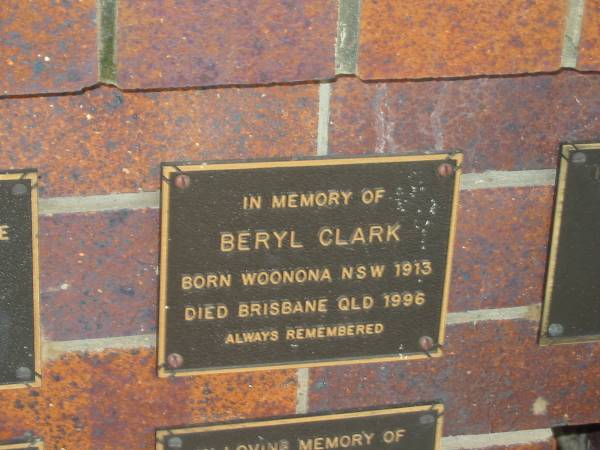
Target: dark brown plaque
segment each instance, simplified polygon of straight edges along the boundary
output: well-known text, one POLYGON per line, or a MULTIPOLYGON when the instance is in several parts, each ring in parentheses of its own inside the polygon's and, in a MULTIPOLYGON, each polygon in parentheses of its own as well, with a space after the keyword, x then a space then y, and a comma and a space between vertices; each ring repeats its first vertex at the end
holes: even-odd
POLYGON ((37 224, 37 174, 32 170, 22 172, 0 172, 0 356, 0 389, 39 385, 40 351, 38 267, 37 224))
POLYGON ((385 450, 437 450, 441 449, 442 419, 443 405, 437 404, 331 414, 306 416, 284 419, 205 426, 192 428, 157 431, 157 450, 179 449, 184 450, 208 449, 213 450, 259 449, 264 450, 314 450, 328 448, 355 448, 385 450))
POLYGON ((566 144, 562 146, 550 253, 540 343, 545 344, 591 341, 600 339, 600 143, 598 144, 566 144))
POLYGON ((163 165, 162 202, 162 238, 159 334, 159 372, 160 376, 394 360, 439 355, 443 337, 456 203, 458 192, 460 155, 425 155, 416 156, 188 165, 163 165))

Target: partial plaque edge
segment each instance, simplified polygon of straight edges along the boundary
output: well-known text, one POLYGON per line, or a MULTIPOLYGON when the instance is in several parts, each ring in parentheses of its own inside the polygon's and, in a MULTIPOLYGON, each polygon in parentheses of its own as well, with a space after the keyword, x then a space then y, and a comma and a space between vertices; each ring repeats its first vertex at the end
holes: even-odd
POLYGON ((248 372, 337 366, 344 365, 395 362, 433 358, 438 358, 443 355, 442 348, 444 344, 450 289, 450 284, 458 208, 458 202, 461 184, 463 154, 459 152, 450 153, 391 156, 374 156, 347 158, 316 158, 278 161, 228 162, 186 163, 166 162, 161 165, 161 176, 160 273, 157 349, 157 376, 161 378, 248 372), (298 362, 240 367, 172 371, 166 369, 166 317, 168 309, 167 298, 168 239, 170 179, 171 174, 178 173, 229 170, 236 170, 281 167, 305 167, 341 165, 376 164, 398 162, 443 161, 452 160, 456 162, 450 227, 448 241, 446 268, 442 298, 442 306, 437 344, 435 350, 429 352, 356 358, 327 359, 320 361, 298 362))
POLYGON ((311 423, 332 420, 342 420, 346 419, 401 414, 407 414, 415 412, 421 412, 436 411, 435 450, 441 450, 444 416, 444 405, 441 403, 434 403, 414 406, 394 407, 379 409, 345 412, 305 415, 279 419, 270 419, 255 421, 220 424, 216 425, 207 425, 183 428, 163 429, 156 431, 156 450, 169 450, 164 444, 164 440, 169 437, 193 433, 247 429, 252 428, 268 426, 273 426, 304 423, 311 423))
POLYGON ((552 302, 552 298, 556 265, 564 205, 564 197, 571 153, 582 150, 593 150, 600 151, 600 142, 598 143, 567 143, 561 144, 559 156, 560 162, 558 174, 557 186, 552 225, 551 239, 543 303, 542 310, 542 319, 538 342, 540 346, 561 345, 579 343, 588 343, 600 340, 600 335, 593 335, 562 337, 552 337, 548 335, 549 319, 552 302))
POLYGON ((36 387, 41 387, 41 369, 42 365, 41 356, 41 324, 40 301, 40 290, 39 281, 40 277, 39 252, 38 194, 37 186, 38 182, 38 175, 37 170, 31 169, 30 170, 12 171, 4 171, 0 172, 0 180, 19 180, 26 179, 30 180, 31 186, 31 196, 32 242, 32 268, 33 290, 33 307, 34 315, 33 319, 34 343, 34 381, 31 383, 18 383, 4 384, 0 385, 0 391, 4 390, 36 387))

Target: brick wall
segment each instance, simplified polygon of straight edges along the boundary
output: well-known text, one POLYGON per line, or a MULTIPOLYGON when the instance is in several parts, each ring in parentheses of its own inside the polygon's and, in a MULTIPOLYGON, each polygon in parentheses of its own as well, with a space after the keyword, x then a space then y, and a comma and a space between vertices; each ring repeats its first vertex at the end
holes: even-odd
POLYGON ((552 449, 550 426, 600 422, 600 347, 594 343, 538 348, 537 338, 559 142, 600 139, 600 0, 349 0, 146 0, 3 0, 0 10, 0 169, 38 168, 40 173, 42 327, 44 342, 43 387, 0 392, 0 442, 32 433, 43 438, 49 449, 153 449, 154 428, 438 399, 446 403, 444 448, 552 449), (445 357, 432 360, 326 368, 160 379, 155 376, 155 342, 157 297, 159 165, 161 161, 438 152, 458 149, 465 154, 445 357))

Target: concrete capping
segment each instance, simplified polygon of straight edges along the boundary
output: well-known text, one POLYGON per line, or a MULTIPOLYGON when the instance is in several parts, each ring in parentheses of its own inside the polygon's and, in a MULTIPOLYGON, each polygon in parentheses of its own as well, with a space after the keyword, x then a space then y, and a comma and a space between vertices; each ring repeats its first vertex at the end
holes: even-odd
POLYGON ((359 45, 361 6, 361 0, 339 0, 338 21, 338 25, 336 41, 335 55, 336 75, 353 75, 357 73, 359 45))
POLYGON ((461 189, 466 190, 485 189, 504 188, 525 187, 552 186, 555 184, 556 170, 552 169, 543 169, 539 170, 503 171, 487 171, 480 173, 471 173, 463 174, 461 178, 461 189))
POLYGON ((567 13, 565 27, 565 33, 563 39, 563 45, 561 59, 561 66, 565 68, 576 68, 579 55, 579 48, 582 29, 582 25, 585 8, 585 0, 568 0, 567 5, 567 13))
POLYGON ((309 412, 309 400, 310 378, 310 369, 306 368, 300 368, 297 372, 297 390, 296 413, 299 414, 305 414, 309 412))
POLYGON ((149 208, 156 209, 160 207, 160 195, 158 191, 148 192, 117 194, 99 195, 80 197, 65 197, 43 198, 39 200, 39 210, 41 215, 47 215, 76 213, 95 212, 112 211, 126 209, 132 210, 149 208))
POLYGON ((484 449, 494 447, 539 443, 540 442, 546 442, 552 439, 553 435, 552 430, 548 429, 537 429, 485 434, 475 435, 449 436, 442 439, 442 449, 447 450, 478 449, 484 449))

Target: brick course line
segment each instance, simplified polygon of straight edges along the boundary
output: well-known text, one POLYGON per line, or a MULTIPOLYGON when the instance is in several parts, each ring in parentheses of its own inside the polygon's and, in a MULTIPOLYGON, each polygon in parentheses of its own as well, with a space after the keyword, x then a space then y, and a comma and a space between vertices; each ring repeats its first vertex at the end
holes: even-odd
POLYGON ((336 74, 341 75, 353 75, 357 73, 359 41, 360 31, 360 22, 361 0, 339 0, 338 27, 337 32, 335 58, 336 64, 336 74))
POLYGON ((475 435, 449 436, 442 439, 442 449, 447 450, 476 449, 483 449, 498 446, 506 446, 544 442, 550 440, 553 435, 551 429, 534 429, 530 430, 525 430, 506 432, 475 435))
POLYGON ((317 156, 326 156, 329 152, 329 130, 330 114, 331 92, 331 82, 322 82, 319 86, 319 102, 318 121, 317 144, 317 156))
POLYGON ((117 19, 117 0, 98 0, 98 15, 99 19, 98 28, 98 51, 99 77, 101 82, 113 85, 116 85, 116 41, 117 19))
MULTIPOLYGON (((42 198, 39 202, 40 214, 45 216, 57 214, 79 213, 112 211, 126 209, 134 210, 139 209, 158 209, 160 205, 160 197, 158 191, 146 192, 100 195, 77 197, 64 197, 42 198)), ((490 171, 482 173, 471 173, 462 175, 462 190, 487 189, 519 187, 553 186, 555 179, 556 171, 552 169, 544 169, 542 170, 507 171, 490 171)), ((328 111, 322 111, 320 118, 318 156, 327 156, 327 142, 325 125, 328 121, 328 111)), ((322 90, 327 91, 326 86, 322 90)))
MULTIPOLYGON (((73 352, 97 352, 109 349, 133 349, 141 347, 155 347, 156 338, 155 334, 137 335, 105 338, 62 341, 51 341, 45 340, 43 344, 43 357, 45 361, 58 358, 61 354, 73 352)), ((521 320, 538 321, 540 308, 538 304, 529 306, 492 309, 473 310, 465 312, 449 313, 447 320, 448 327, 466 323, 473 323, 487 321, 521 320)))
POLYGON ((585 5, 585 0, 568 0, 566 22, 561 61, 561 66, 565 68, 576 68, 579 55, 579 49, 585 5))

